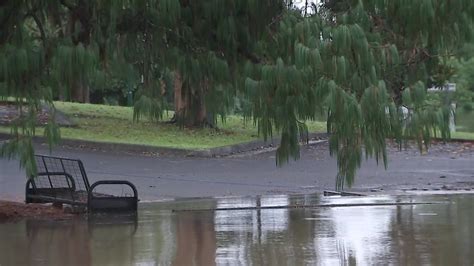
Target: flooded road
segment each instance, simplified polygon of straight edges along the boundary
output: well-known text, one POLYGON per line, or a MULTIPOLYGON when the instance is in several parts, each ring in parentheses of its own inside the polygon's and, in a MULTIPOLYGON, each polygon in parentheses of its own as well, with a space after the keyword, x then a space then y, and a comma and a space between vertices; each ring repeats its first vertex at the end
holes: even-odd
POLYGON ((142 203, 137 216, 98 216, 70 221, 43 221, 25 220, 14 223, 0 224, 0 265, 253 265, 474 265, 474 194, 432 195, 353 197, 284 196, 184 200, 164 203, 142 203), (297 208, 287 208, 283 206, 339 204, 341 207, 297 208), (435 203, 427 204, 372 206, 354 206, 352 205, 398 203, 435 203), (220 208, 243 208, 238 210, 208 210, 220 208), (201 211, 178 211, 184 209, 201 209, 201 211), (341 206, 351 203, 351 208, 341 206))

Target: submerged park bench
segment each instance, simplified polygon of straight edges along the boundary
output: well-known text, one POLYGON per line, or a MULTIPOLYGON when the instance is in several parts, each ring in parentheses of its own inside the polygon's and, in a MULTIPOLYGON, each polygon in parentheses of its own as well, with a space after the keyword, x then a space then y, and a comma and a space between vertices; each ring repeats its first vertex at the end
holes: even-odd
POLYGON ((135 186, 128 181, 122 180, 104 180, 98 181, 90 185, 87 175, 82 162, 78 159, 74 159, 40 155, 35 155, 35 159, 37 167, 37 171, 36 175, 29 178, 26 184, 26 203, 41 203, 68 204, 72 206, 78 206, 87 207, 88 212, 127 211, 137 211, 138 194, 135 186), (117 192, 110 194, 110 187, 118 188, 121 186, 120 196, 117 192), (109 190, 105 193, 103 191, 106 186, 109 190), (99 194, 97 187, 102 187, 99 194))

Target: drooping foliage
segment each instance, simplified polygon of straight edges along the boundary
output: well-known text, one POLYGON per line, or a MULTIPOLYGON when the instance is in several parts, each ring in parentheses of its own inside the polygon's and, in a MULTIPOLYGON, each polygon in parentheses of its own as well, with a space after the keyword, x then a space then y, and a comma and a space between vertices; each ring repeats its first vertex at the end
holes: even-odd
MULTIPOLYGON (((52 99, 50 88, 49 80, 45 78, 47 71, 45 67, 47 63, 46 50, 44 46, 36 44, 38 43, 34 36, 30 35, 28 27, 38 18, 23 9, 30 2, 24 1, 16 1, 5 7, 3 5, 0 11, 0 20, 2 27, 0 34, 0 96, 3 97, 9 96, 14 98, 19 109, 20 116, 11 127, 11 132, 14 137, 12 140, 3 144, 0 149, 0 156, 11 158, 11 157, 18 156, 20 160, 20 165, 25 167, 30 173, 36 168, 33 158, 33 147, 31 141, 31 137, 35 135, 36 118, 36 114, 41 105, 42 100, 50 104, 52 99)), ((50 122, 46 125, 45 134, 49 139, 52 145, 59 138, 59 132, 55 124, 50 122)))
POLYGON ((474 108, 474 43, 470 43, 464 47, 461 51, 459 56, 454 56, 447 62, 456 70, 454 76, 451 80, 456 83, 456 91, 453 96, 457 106, 467 111, 472 111, 474 108))
POLYGON ((150 42, 150 49, 158 53, 157 58, 151 60, 154 64, 158 63, 160 80, 155 86, 163 89, 140 90, 138 100, 135 105, 136 119, 142 114, 151 116, 160 113, 159 107, 163 105, 163 96, 172 94, 176 120, 182 125, 194 126, 214 123, 218 115, 224 116, 232 105, 232 101, 235 94, 234 83, 239 77, 239 63, 246 59, 257 60, 254 56, 254 45, 266 29, 266 25, 270 24, 272 19, 283 12, 283 1, 275 0, 267 1, 245 0, 237 1, 233 0, 223 1, 212 0, 200 1, 168 1, 160 1, 156 16, 150 16, 158 21, 148 24, 157 25, 158 34, 152 35, 156 40, 150 42), (160 15, 163 19, 159 21, 160 15))
MULTIPOLYGON (((319 112, 327 114, 330 150, 338 162, 338 189, 351 184, 364 156, 387 162, 386 139, 393 136, 400 144, 406 139, 414 139, 427 146, 432 136, 439 134, 445 138, 449 137, 449 107, 426 104, 426 87, 446 82, 453 72, 446 59, 471 37, 474 13, 474 2, 469 0, 444 1, 440 0, 336 0, 314 1, 301 10, 293 6, 293 1, 277 0, 119 0, 87 1, 83 0, 33 1, 0 1, 0 94, 16 98, 26 113, 11 130, 15 138, 2 147, 2 155, 12 156, 19 153, 28 171, 34 171, 31 141, 36 124, 35 113, 43 102, 52 106, 52 98, 88 102, 90 90, 103 88, 116 81, 135 93, 134 119, 139 120, 143 115, 158 121, 165 110, 174 106, 176 119, 181 125, 200 126, 213 123, 219 116, 225 117, 237 92, 244 94, 249 105, 245 115, 254 120, 264 138, 276 133, 281 134, 281 143, 277 153, 277 164, 299 157, 298 139, 307 134, 306 121, 315 119, 319 112)), ((53 122, 44 130, 50 140, 57 139, 60 134, 53 122)))
POLYGON ((289 156, 297 158, 299 154, 298 139, 306 130, 303 121, 314 118, 316 113, 324 110, 327 114, 330 151, 337 157, 338 167, 337 189, 341 189, 345 183, 351 185, 364 155, 383 161, 387 166, 386 139, 393 136, 401 145, 402 140, 413 139, 417 141, 421 150, 423 144, 428 145, 431 138, 437 134, 444 138, 450 137, 448 123, 450 110, 448 106, 426 105, 426 87, 433 85, 442 85, 452 74, 451 69, 443 62, 472 36, 474 13, 474 1, 447 1, 427 0, 421 1, 385 0, 324 1, 316 10, 305 17, 301 12, 289 12, 273 30, 263 50, 268 60, 264 63, 247 67, 248 76, 245 86, 253 106, 247 115, 254 118, 264 136, 271 135, 273 126, 282 132, 281 144, 277 152, 277 164, 288 160, 289 156))
MULTIPOLYGON (((214 122, 218 115, 225 116, 235 93, 234 82, 239 75, 238 67, 243 58, 252 58, 254 46, 274 17, 284 12, 284 1, 234 0, 219 1, 215 0, 196 1, 178 0, 121 0, 87 1, 83 0, 37 1, 0 1, 0 20, 1 24, 0 39, 0 97, 13 97, 21 110, 28 110, 12 128, 13 139, 2 146, 2 155, 10 157, 21 153, 22 162, 30 173, 35 169, 31 141, 37 125, 35 116, 43 104, 52 105, 53 99, 89 102, 90 90, 100 90, 116 81, 135 94, 134 118, 138 121, 143 115, 156 120, 161 118, 164 110, 174 106, 177 120, 181 125, 198 126, 214 122)), ((45 130, 50 140, 57 140, 59 133, 54 123, 49 123, 45 130)))

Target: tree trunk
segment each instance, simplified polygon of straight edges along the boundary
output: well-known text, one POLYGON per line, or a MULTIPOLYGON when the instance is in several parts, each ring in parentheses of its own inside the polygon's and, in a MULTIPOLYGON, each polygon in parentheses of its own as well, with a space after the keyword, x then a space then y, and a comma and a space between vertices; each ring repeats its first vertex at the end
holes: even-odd
POLYGON ((181 77, 179 73, 175 73, 174 88, 174 106, 175 112, 174 119, 178 122, 182 121, 182 120, 184 116, 186 104, 185 103, 186 101, 183 94, 182 89, 183 84, 182 81, 181 77))
POLYGON ((71 95, 71 101, 75 102, 84 103, 90 103, 89 87, 80 83, 79 83, 74 87, 72 88, 71 95))
POLYGON ((199 89, 195 90, 192 94, 191 89, 187 83, 183 83, 181 75, 179 73, 175 73, 174 92, 174 103, 175 111, 174 120, 179 123, 187 127, 200 127, 212 125, 208 121, 207 116, 207 112, 205 104, 204 94, 203 90, 199 89))
MULTIPOLYGON (((67 34, 71 36, 71 39, 75 46, 81 44, 87 49, 90 43, 92 28, 91 18, 92 16, 92 11, 91 6, 88 1, 84 1, 80 0, 82 1, 77 2, 77 5, 66 5, 64 1, 62 3, 69 11, 69 17, 67 25, 67 34), (79 32, 76 32, 77 28, 77 23, 80 23, 80 28, 79 32)), ((89 87, 82 82, 84 81, 78 80, 75 86, 71 88, 71 95, 70 100, 74 102, 85 103, 90 103, 89 87)))

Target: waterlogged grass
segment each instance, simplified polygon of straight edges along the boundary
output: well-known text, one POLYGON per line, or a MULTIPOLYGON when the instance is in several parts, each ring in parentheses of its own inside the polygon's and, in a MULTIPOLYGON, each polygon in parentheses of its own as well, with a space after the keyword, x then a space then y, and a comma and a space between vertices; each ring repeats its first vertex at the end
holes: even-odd
MULTIPOLYGON (((133 122, 133 109, 129 107, 84 104, 61 102, 55 102, 56 108, 64 113, 77 123, 77 127, 65 127, 61 128, 61 135, 63 139, 69 139, 116 143, 137 144, 173 148, 190 149, 199 150, 235 144, 260 139, 258 135, 257 129, 251 121, 244 123, 243 117, 239 116, 228 116, 225 122, 219 121, 217 125, 218 130, 208 128, 198 129, 180 128, 174 125, 163 122, 152 122, 142 118, 139 122, 133 122)), ((308 125, 310 132, 325 132, 325 122, 309 122, 308 125)), ((172 117, 173 112, 165 113, 162 121, 167 121, 172 117)), ((4 127, 0 129, 1 132, 9 132, 8 128, 4 127)), ((43 135, 42 129, 38 129, 37 135, 43 135)))

